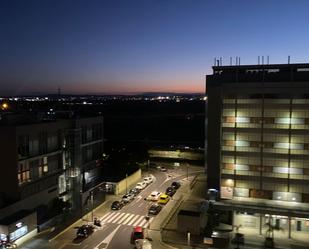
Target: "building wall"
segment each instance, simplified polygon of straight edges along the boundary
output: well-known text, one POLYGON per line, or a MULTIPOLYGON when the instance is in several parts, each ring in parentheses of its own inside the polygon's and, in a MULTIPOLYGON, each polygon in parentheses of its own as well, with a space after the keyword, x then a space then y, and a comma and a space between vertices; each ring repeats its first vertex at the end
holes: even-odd
POLYGON ((273 199, 277 200, 302 202, 303 194, 307 194, 309 190, 309 119, 309 114, 304 111, 308 107, 309 99, 302 99, 293 97, 281 99, 258 99, 240 98, 236 97, 223 97, 222 129, 221 152, 222 157, 221 166, 222 177, 221 186, 232 188, 234 196, 273 199))
POLYGON ((0 153, 1 159, 0 166, 2 178, 0 182, 0 209, 5 203, 5 199, 9 199, 12 201, 19 199, 18 189, 17 168, 17 153, 15 135, 15 131, 14 127, 1 127, 0 132, 1 141, 0 144, 0 153))

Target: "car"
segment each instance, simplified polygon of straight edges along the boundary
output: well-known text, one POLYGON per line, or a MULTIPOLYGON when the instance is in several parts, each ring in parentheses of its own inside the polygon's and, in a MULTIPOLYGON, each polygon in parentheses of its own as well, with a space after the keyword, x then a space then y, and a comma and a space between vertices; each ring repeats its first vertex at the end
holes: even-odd
POLYGON ((147 184, 144 182, 141 182, 137 183, 137 184, 135 188, 142 190, 145 188, 146 188, 147 184))
POLYGON ((151 215, 156 215, 161 211, 162 207, 162 206, 158 204, 155 204, 151 205, 148 211, 148 214, 151 215))
POLYGON ((165 194, 161 194, 158 200, 159 205, 160 204, 164 204, 164 205, 168 203, 170 199, 170 197, 169 196, 165 194))
POLYGON ((135 243, 136 249, 152 249, 152 246, 149 240, 147 239, 139 239, 135 240, 135 243))
POLYGON ((163 166, 157 166, 157 169, 160 171, 165 172, 168 170, 163 166))
POLYGON ((176 181, 174 182, 172 182, 171 186, 176 189, 180 188, 181 185, 180 182, 176 181))
POLYGON ((135 196, 132 194, 128 194, 130 193, 127 194, 122 197, 122 201, 125 203, 128 203, 134 200, 135 196))
POLYGON ((176 189, 170 186, 170 187, 167 188, 165 192, 165 194, 169 195, 171 197, 176 193, 176 189))
POLYGON ((93 234, 94 229, 95 228, 91 225, 84 225, 80 226, 77 230, 77 237, 88 237, 92 232, 93 234))
POLYGON ((148 200, 146 201, 158 201, 159 198, 161 194, 161 192, 156 191, 152 191, 150 195, 144 199, 148 200))
POLYGON ((134 188, 130 190, 129 193, 130 194, 134 194, 132 195, 137 196, 141 191, 141 190, 137 188, 134 188))
POLYGON ((136 240, 140 239, 144 239, 144 231, 143 227, 139 226, 135 226, 137 227, 134 227, 132 232, 131 235, 131 241, 130 239, 131 244, 134 244, 136 240))
POLYGON ((120 210, 124 205, 125 204, 121 201, 114 201, 111 206, 111 210, 120 210))
POLYGON ((153 177, 151 176, 146 176, 148 177, 144 177, 144 179, 143 179, 146 184, 151 184, 153 181, 153 177))

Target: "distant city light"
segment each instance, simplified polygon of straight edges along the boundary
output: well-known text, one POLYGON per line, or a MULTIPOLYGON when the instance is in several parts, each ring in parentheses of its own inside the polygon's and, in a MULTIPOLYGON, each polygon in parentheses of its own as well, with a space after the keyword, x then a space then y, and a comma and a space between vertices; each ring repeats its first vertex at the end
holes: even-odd
POLYGON ((3 103, 1 106, 3 110, 5 110, 9 108, 9 105, 7 103, 3 103))

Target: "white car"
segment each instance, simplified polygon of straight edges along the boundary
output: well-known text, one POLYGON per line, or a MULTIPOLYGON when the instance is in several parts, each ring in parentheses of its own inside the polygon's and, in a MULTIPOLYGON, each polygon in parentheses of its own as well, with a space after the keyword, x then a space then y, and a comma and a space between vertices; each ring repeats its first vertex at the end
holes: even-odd
POLYGON ((168 170, 163 166, 157 166, 157 169, 162 172, 166 172, 168 170))
POLYGON ((135 241, 135 245, 137 249, 152 249, 152 246, 149 240, 147 239, 139 239, 135 241))
POLYGON ((144 177, 143 181, 147 183, 145 184, 151 184, 153 181, 153 176, 146 176, 148 177, 144 177))
POLYGON ((141 182, 137 183, 137 184, 135 188, 142 190, 143 189, 148 185, 144 182, 141 182))
POLYGON ((155 191, 151 192, 151 193, 146 199, 146 200, 151 201, 158 201, 159 197, 160 197, 161 193, 157 191, 155 191))

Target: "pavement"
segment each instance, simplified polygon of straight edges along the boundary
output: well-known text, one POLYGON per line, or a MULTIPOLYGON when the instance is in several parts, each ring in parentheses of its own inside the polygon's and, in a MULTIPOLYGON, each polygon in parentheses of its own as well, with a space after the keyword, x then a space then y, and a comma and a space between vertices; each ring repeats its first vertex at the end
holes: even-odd
MULTIPOLYGON (((127 237, 131 233, 132 229, 121 224, 104 224, 100 231, 94 233, 97 235, 90 240, 91 236, 86 240, 93 242, 92 244, 87 243, 75 244, 72 243, 72 236, 74 236, 76 231, 74 228, 84 224, 86 220, 90 218, 91 214, 90 213, 68 226, 64 224, 56 229, 50 229, 40 233, 33 239, 23 244, 18 248, 23 249, 32 249, 36 248, 45 249, 60 248, 58 249, 81 248, 110 248, 112 249, 133 248, 131 245, 127 246, 127 239, 123 241, 122 237, 127 237), (119 240, 108 245, 111 241, 112 237, 119 238, 119 240), (97 243, 100 247, 93 246, 97 243), (103 241, 102 238, 106 238, 103 241), (105 244, 102 242, 108 242, 105 244)), ((158 186, 153 186, 147 190, 144 194, 146 196, 155 188, 161 187, 160 188, 164 189, 169 185, 171 181, 182 179, 182 186, 170 201, 150 224, 148 231, 148 235, 152 240, 153 249, 163 249, 190 248, 183 245, 169 245, 163 242, 161 234, 162 228, 162 224, 166 225, 176 214, 177 209, 182 201, 185 192, 187 195, 191 182, 194 178, 194 174, 190 173, 187 180, 185 171, 180 174, 170 174, 170 172, 166 173, 164 179, 160 182, 158 186)), ((110 207, 112 202, 120 199, 120 196, 112 195, 108 195, 105 202, 98 206, 94 211, 96 217, 103 217, 111 213, 110 207)), ((126 206, 126 212, 130 212, 130 216, 142 215, 142 210, 148 210, 148 202, 143 201, 144 195, 141 199, 138 211, 135 203, 126 206)))

